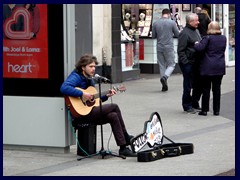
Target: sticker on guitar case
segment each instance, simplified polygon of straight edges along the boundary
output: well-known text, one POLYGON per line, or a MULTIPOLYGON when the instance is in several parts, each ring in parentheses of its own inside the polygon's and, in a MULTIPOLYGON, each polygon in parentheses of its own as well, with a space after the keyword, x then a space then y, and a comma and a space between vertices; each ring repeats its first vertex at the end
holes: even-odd
POLYGON ((146 121, 144 125, 144 129, 143 133, 138 135, 132 139, 131 140, 131 148, 133 152, 137 152, 141 150, 147 143, 150 148, 154 147, 156 145, 161 145, 163 141, 163 129, 161 120, 160 115, 156 112, 155 112, 151 114, 150 119, 151 120, 146 121))

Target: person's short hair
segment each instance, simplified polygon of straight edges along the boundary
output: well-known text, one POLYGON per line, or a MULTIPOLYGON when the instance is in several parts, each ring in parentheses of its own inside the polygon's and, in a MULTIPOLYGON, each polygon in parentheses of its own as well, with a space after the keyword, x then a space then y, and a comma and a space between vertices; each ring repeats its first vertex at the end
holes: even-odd
POLYGON ((214 21, 213 21, 209 23, 208 27, 207 34, 221 34, 220 26, 218 22, 214 21))
POLYGON ((201 9, 202 11, 201 7, 196 7, 194 10, 195 13, 201 13, 201 9))
POLYGON ((165 14, 170 14, 171 13, 169 9, 163 9, 162 11, 162 15, 165 14))
POLYGON ((190 13, 186 15, 186 22, 188 25, 190 21, 194 20, 195 16, 197 16, 197 14, 195 13, 190 13))
POLYGON ((76 70, 78 73, 82 72, 82 67, 88 66, 86 65, 93 63, 94 61, 97 66, 98 63, 97 58, 94 56, 89 54, 85 54, 85 56, 84 54, 76 64, 75 66, 76 70))

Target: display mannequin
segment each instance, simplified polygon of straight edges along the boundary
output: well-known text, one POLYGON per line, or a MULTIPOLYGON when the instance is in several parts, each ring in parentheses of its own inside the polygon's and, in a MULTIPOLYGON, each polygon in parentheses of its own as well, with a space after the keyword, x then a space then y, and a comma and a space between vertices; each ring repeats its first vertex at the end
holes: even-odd
POLYGON ((126 13, 125 16, 124 24, 126 28, 129 28, 131 23, 130 18, 131 17, 130 13, 126 13))
POLYGON ((145 14, 144 13, 140 13, 139 17, 140 19, 138 22, 138 27, 143 27, 145 23, 145 14))
POLYGON ((138 26, 138 30, 141 36, 141 34, 142 34, 145 23, 145 14, 144 13, 140 13, 139 18, 141 19, 138 21, 138 25, 136 26, 138 26))

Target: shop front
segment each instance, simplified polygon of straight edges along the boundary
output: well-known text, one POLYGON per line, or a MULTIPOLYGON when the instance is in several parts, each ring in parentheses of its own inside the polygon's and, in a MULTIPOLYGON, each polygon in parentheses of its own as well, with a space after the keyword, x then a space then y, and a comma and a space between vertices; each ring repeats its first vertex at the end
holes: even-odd
MULTIPOLYGON (((121 39, 122 65, 122 70, 125 71, 131 70, 135 68, 140 68, 140 73, 153 73, 151 74, 159 73, 159 69, 157 61, 156 39, 152 39, 152 25, 157 19, 161 17, 162 10, 165 8, 169 8, 171 11, 171 17, 175 22, 180 32, 185 25, 185 18, 188 13, 194 12, 194 8, 198 6, 207 11, 211 19, 220 23, 223 34, 226 35, 228 44, 227 43, 226 58, 226 65, 229 66, 235 65, 235 4, 122 4, 121 39)), ((176 67, 174 73, 180 72, 178 64, 177 47, 178 43, 178 39, 174 37, 174 46, 176 67)))

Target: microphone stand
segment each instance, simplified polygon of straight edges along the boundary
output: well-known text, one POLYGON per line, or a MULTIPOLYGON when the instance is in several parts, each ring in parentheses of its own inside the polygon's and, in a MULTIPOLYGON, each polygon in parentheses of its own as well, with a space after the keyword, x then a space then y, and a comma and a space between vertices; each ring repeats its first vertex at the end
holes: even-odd
POLYGON ((126 157, 121 155, 113 154, 111 152, 107 151, 104 149, 103 136, 103 125, 102 121, 103 123, 102 108, 101 93, 101 84, 103 81, 103 79, 99 78, 97 80, 99 87, 99 105, 100 109, 101 123, 100 122, 101 128, 101 147, 100 151, 94 154, 90 155, 80 158, 77 159, 78 161, 83 159, 99 155, 103 156, 102 157, 103 160, 105 156, 110 155, 116 157, 123 158, 121 159, 126 159, 126 157))

